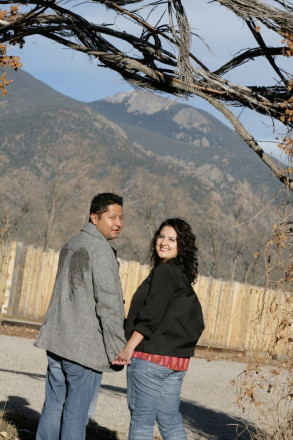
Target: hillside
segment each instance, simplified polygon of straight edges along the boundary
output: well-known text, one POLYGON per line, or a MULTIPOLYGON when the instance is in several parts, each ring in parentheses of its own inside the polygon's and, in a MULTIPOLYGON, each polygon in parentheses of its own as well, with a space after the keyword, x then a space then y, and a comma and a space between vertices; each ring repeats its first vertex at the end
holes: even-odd
MULTIPOLYGON (((112 96, 104 100, 86 104, 64 96, 23 71, 9 72, 14 81, 0 105, 0 126, 1 140, 0 163, 0 200, 2 213, 10 212, 10 235, 13 239, 56 249, 86 221, 89 202, 94 194, 101 191, 115 191, 124 195, 126 216, 124 235, 117 245, 124 257, 145 261, 148 241, 158 223, 168 216, 177 215, 185 217, 191 222, 203 244, 201 254, 202 273, 227 277, 235 246, 235 231, 231 229, 233 222, 240 223, 239 211, 244 214, 245 221, 250 214, 262 209, 266 199, 276 193, 279 184, 262 162, 231 130, 206 112, 145 92, 124 93, 112 96), (264 194, 264 186, 268 194, 264 194)), ((237 265, 245 264, 239 260, 253 256, 255 242, 254 235, 250 232, 251 242, 241 257, 237 258, 237 265)), ((259 217, 259 226, 262 232, 256 232, 260 239, 265 233, 265 220, 259 217)))
MULTIPOLYGON (((91 150, 102 147, 110 164, 121 164, 121 160, 132 167, 136 163, 136 159, 143 159, 145 168, 154 171, 154 167, 161 173, 164 166, 164 173, 181 176, 189 187, 195 187, 202 193, 215 188, 229 193, 231 184, 248 179, 253 187, 264 185, 275 191, 278 183, 264 164, 235 133, 208 113, 184 104, 179 104, 148 92, 122 93, 87 105, 64 96, 22 71, 9 73, 14 79, 14 84, 10 87, 6 98, 2 100, 0 108, 0 129, 2 141, 1 148, 5 163, 13 167, 28 166, 33 167, 37 173, 47 161, 46 155, 54 145, 59 144, 64 146, 73 143, 87 144, 91 150)), ((200 202, 200 197, 194 194, 195 199, 200 202)))
POLYGON ((278 185, 268 169, 237 135, 230 129, 205 111, 183 104, 179 104, 148 92, 130 92, 114 95, 100 101, 96 101, 90 104, 92 108, 117 124, 126 132, 130 140, 141 143, 147 150, 164 157, 168 156, 188 164, 195 164, 196 168, 192 172, 193 177, 206 185, 205 189, 217 187, 226 190, 231 183, 248 179, 253 186, 268 185, 273 189, 278 185))

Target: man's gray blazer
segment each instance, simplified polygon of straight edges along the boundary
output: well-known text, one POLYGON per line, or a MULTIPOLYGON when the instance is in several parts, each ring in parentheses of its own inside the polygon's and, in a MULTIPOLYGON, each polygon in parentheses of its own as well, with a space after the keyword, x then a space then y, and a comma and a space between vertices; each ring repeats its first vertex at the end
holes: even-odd
POLYGON ((122 293, 115 250, 93 224, 87 222, 78 235, 73 237, 65 244, 60 253, 57 275, 51 301, 35 345, 69 360, 98 371, 110 371, 110 363, 122 349, 125 343, 123 326, 124 322, 124 313, 122 293))

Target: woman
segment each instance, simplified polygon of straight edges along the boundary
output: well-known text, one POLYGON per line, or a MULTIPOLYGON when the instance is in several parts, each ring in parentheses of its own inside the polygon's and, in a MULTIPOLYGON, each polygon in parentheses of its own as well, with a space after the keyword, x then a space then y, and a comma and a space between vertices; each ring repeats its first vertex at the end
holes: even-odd
POLYGON ((198 273, 197 252, 195 237, 188 223, 178 217, 165 220, 156 232, 151 243, 151 261, 152 271, 139 287, 133 297, 125 327, 127 343, 123 349, 112 363, 119 365, 128 364, 127 374, 128 388, 128 403, 131 415, 128 440, 152 440, 154 423, 156 419, 157 421, 163 440, 187 440, 186 434, 179 409, 181 386, 188 367, 190 357, 194 355, 194 348, 204 328, 201 306, 191 284, 195 282, 198 273))

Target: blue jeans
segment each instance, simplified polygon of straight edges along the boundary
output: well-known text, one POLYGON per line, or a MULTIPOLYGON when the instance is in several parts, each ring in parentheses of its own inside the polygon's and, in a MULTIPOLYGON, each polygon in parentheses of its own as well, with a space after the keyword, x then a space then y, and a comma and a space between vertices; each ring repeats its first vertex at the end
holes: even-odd
POLYGON ((179 408, 181 388, 186 371, 175 371, 154 363, 135 358, 131 358, 131 363, 127 369, 127 378, 128 386, 127 392, 128 404, 131 416, 128 440, 152 440, 154 424, 156 419, 163 440, 187 440, 187 438, 179 408))
POLYGON ((45 401, 39 422, 36 436, 36 440, 81 440, 85 439, 86 426, 89 418, 94 412, 102 377, 102 373, 86 368, 80 365, 59 357, 51 353, 47 353, 48 357, 48 366, 46 380, 46 392, 45 401))

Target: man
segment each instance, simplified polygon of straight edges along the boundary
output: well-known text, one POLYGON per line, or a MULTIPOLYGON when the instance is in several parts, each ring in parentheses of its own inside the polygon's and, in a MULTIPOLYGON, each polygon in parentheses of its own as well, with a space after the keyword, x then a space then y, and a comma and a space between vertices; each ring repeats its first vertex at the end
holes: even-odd
POLYGON ((48 358, 48 366, 46 380, 46 396, 37 431, 36 440, 84 440, 88 418, 94 413, 103 371, 115 370, 111 363, 123 347, 125 343, 123 326, 124 320, 124 312, 121 286, 115 249, 110 245, 109 241, 118 237, 123 225, 123 199, 113 193, 103 193, 95 196, 91 203, 89 220, 78 234, 72 238, 65 244, 60 253, 58 269, 52 298, 35 345, 46 350, 48 358))

